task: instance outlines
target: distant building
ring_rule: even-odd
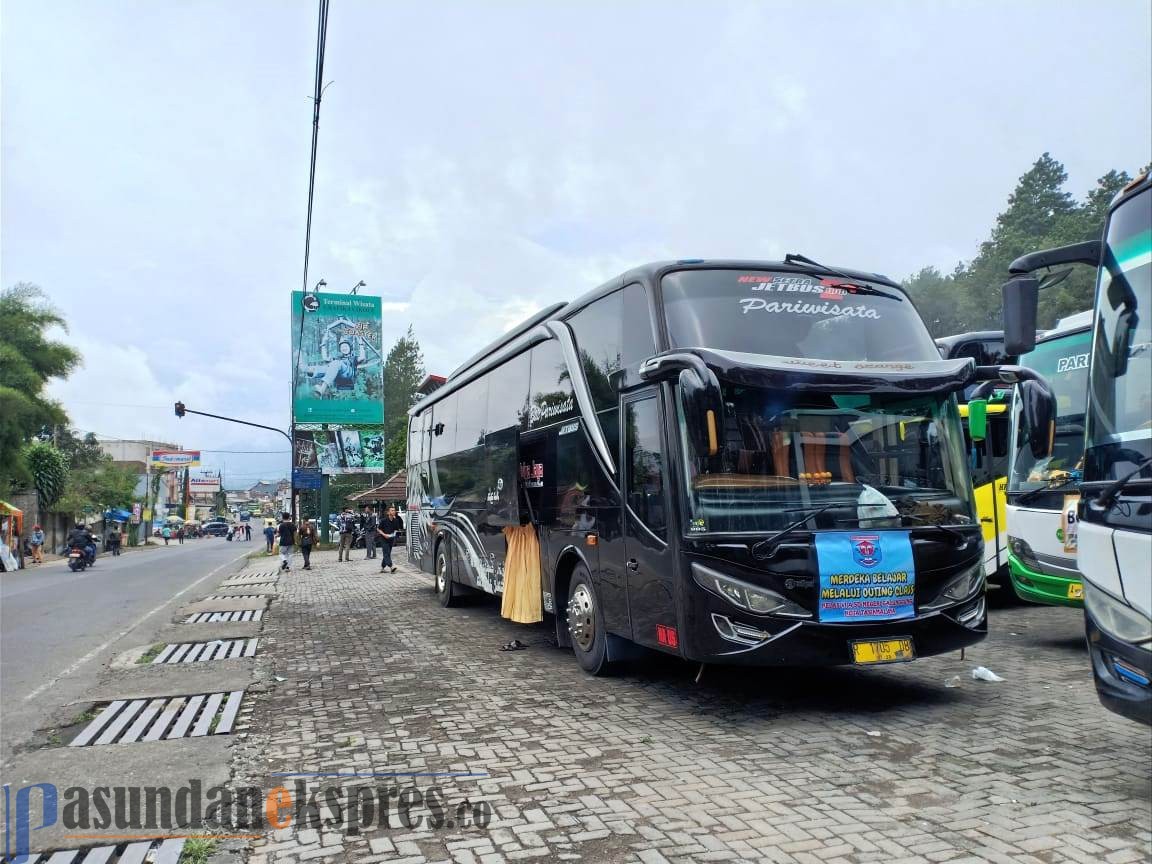
[[[180,444],[144,439],[125,440],[119,439],[97,440],[101,450],[110,457],[116,465],[132,469],[137,475],[137,483],[133,497],[142,503],[148,499],[147,481],[152,450],[181,450]],[[178,472],[174,471],[161,472],[161,481],[156,502],[158,514],[167,515],[169,506],[177,507],[182,497],[182,492],[178,483]]]
[[[416,391],[420,398],[425,397],[436,391],[446,383],[446,377],[438,375],[428,374],[418,387]]]

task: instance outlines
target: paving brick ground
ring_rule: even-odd
[[[282,577],[261,644],[264,674],[286,679],[254,697],[252,733],[264,755],[265,783],[275,787],[280,772],[474,772],[486,777],[325,778],[311,783],[440,788],[451,818],[459,801],[492,807],[488,828],[406,827],[374,827],[361,833],[291,826],[271,833],[254,848],[250,864],[297,862],[493,862],[536,860],[675,862],[748,861],[783,862],[1127,862],[1148,860],[1152,833],[1152,738],[1148,730],[1107,713],[1096,702],[1076,611],[1023,605],[993,611],[993,636],[967,653],[874,670],[740,671],[709,668],[697,684],[695,667],[657,660],[609,680],[586,677],[568,652],[552,647],[549,628],[516,626],[499,618],[497,604],[482,601],[462,609],[440,609],[431,590],[431,577],[407,568],[381,576],[374,561],[339,564],[327,553],[314,556],[317,569]],[[974,682],[968,673],[981,663],[1007,678],[1002,684]],[[502,654],[497,647],[515,637],[529,644],[528,650]]]

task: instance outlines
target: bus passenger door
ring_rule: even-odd
[[[669,547],[670,500],[661,404],[659,392],[653,388],[628,397],[623,402],[621,437],[624,509],[625,566],[628,583],[628,600],[634,641],[642,645],[675,652],[679,651],[674,583],[673,554]]]

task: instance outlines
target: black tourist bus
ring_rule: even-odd
[[[557,637],[590,673],[599,673],[639,645],[706,663],[814,665],[901,661],[958,649],[986,636],[983,543],[974,508],[956,396],[977,379],[1014,378],[1016,367],[978,367],[973,359],[943,359],[909,298],[896,283],[875,274],[822,268],[797,255],[782,263],[696,260],[642,265],[572,302],[547,308],[475,355],[411,411],[408,458],[409,560],[434,575],[440,602],[449,606],[467,587],[498,595],[504,587],[505,527],[531,523],[539,540],[543,612],[554,614]],[[1034,411],[1051,410],[1037,396]]]

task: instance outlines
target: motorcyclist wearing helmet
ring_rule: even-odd
[[[96,547],[95,538],[87,527],[81,522],[77,522],[75,526],[69,533],[67,540],[67,546],[71,549],[80,549],[84,551],[90,563],[94,563],[96,552]]]

